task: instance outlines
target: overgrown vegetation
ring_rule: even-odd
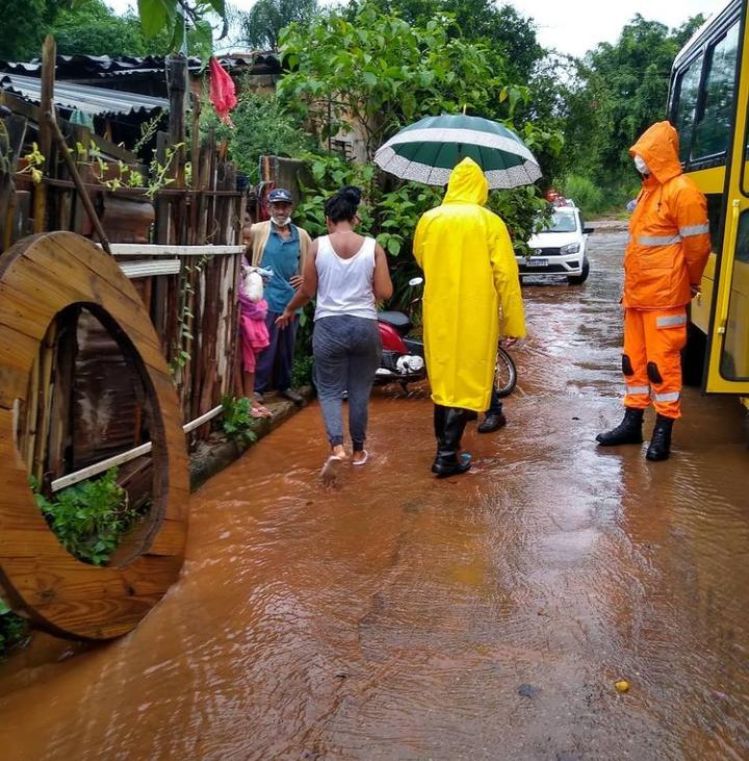
[[[230,158],[252,183],[259,182],[259,158],[265,154],[286,157],[299,157],[308,155],[314,147],[313,139],[300,129],[298,120],[294,119],[272,94],[257,94],[248,89],[242,89],[236,107],[232,112],[233,128],[220,121],[207,102],[201,112],[201,130],[206,131],[212,127],[219,141],[226,141]]]
[[[107,563],[124,535],[142,514],[130,504],[127,493],[117,482],[118,472],[116,468],[112,468],[99,478],[85,481],[67,488],[48,498],[42,494],[39,483],[34,479],[30,480],[37,504],[51,528],[65,548],[78,559],[94,565],[103,565]]]
[[[222,400],[223,413],[221,422],[222,430],[229,439],[243,445],[254,443],[257,439],[256,427],[257,421],[251,416],[252,401],[245,397],[237,397],[225,396]]]
[[[313,376],[314,360],[310,353],[303,351],[295,355],[292,371],[292,387],[298,388],[313,385]]]
[[[105,0],[0,0],[0,16],[3,20],[0,30],[0,60],[27,60],[39,56],[44,37],[48,34],[55,36],[58,54],[121,55],[140,56],[149,55],[163,55],[180,48],[184,28],[176,7],[182,0],[139,0],[137,5],[141,14],[137,15],[130,9],[120,16],[109,8]],[[193,55],[208,56],[212,49],[211,13],[217,23],[224,8],[224,0],[205,0],[205,2],[184,2],[190,10],[186,26],[188,51]]]
[[[660,23],[646,20],[639,14],[624,27],[616,44],[602,43],[568,69],[568,81],[561,89],[565,119],[566,159],[564,171],[558,174],[568,195],[576,200],[590,214],[622,206],[636,191],[639,183],[627,151],[641,133],[652,123],[664,119],[671,65],[677,52],[703,21],[702,15],[692,18],[676,29],[671,29]]]

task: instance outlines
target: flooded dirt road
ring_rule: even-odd
[[[427,395],[378,394],[372,409],[371,464],[349,475],[340,491],[325,491],[315,482],[324,446],[317,407],[306,409],[193,496],[188,558],[181,580],[133,633],[120,641],[38,671],[27,686],[0,697],[0,744],[3,760],[299,759],[491,761],[704,761],[749,758],[749,532],[748,463],[737,402],[686,392],[685,418],[674,430],[674,456],[666,463],[647,463],[641,447],[598,451],[593,436],[620,417],[618,290],[623,233],[592,237],[592,275],[584,287],[529,285],[525,290],[532,339],[518,352],[519,388],[506,404],[509,426],[494,435],[478,436],[473,426],[465,442],[478,462],[469,476],[438,482],[428,473],[434,448]],[[619,677],[632,685],[624,695],[613,688]]]

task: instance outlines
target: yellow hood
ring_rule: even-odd
[[[681,174],[682,170],[679,158],[679,137],[675,128],[667,121],[663,121],[654,124],[646,130],[629,150],[631,156],[638,154],[643,158],[653,175],[659,183],[664,184],[669,180]]]
[[[476,162],[467,157],[457,164],[451,173],[447,188],[447,192],[443,200],[442,204],[457,203],[470,203],[477,204],[482,206],[486,204],[488,197],[488,182],[482,170]]]

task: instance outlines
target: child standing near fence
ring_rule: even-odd
[[[263,270],[243,264],[238,288],[240,313],[239,320],[242,354],[242,367],[243,371],[242,382],[244,395],[251,400],[251,415],[255,418],[271,417],[270,411],[257,400],[254,392],[255,374],[257,357],[269,344],[269,335],[266,323],[268,305],[263,296]]]

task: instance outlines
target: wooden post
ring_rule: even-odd
[[[170,147],[180,146],[175,154],[173,167],[174,187],[179,188],[185,188],[184,170],[186,151],[185,147],[186,135],[185,113],[186,109],[186,97],[188,81],[188,69],[186,56],[180,54],[169,56],[166,62],[167,87],[169,102],[169,122],[168,126]],[[172,205],[172,213],[174,217],[174,230],[177,237],[176,243],[188,243],[183,239],[183,234],[185,211],[184,197],[177,199]]]
[[[42,121],[47,123],[58,146],[64,158],[77,189],[81,200],[100,240],[102,247],[107,253],[111,254],[110,244],[94,206],[79,173],[76,165],[66,144],[65,139],[57,123],[53,112],[48,111],[44,113]]]
[[[0,251],[8,248],[14,239],[15,213],[15,189],[13,177],[22,148],[27,126],[27,119],[22,116],[9,114],[1,117],[4,129],[0,129],[0,148],[6,159],[5,168],[0,167]]]
[[[54,38],[48,34],[43,45],[42,62],[40,112],[43,115],[48,112],[54,113],[54,92],[56,57],[56,44]],[[46,228],[46,206],[47,188],[44,181],[35,186],[34,197],[34,232],[43,232]],[[43,117],[39,122],[39,149],[45,160],[41,170],[46,174],[52,169],[51,155],[52,143],[52,134],[51,127]]]

